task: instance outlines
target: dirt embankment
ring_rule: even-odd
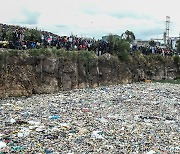
[[[64,57],[52,56],[46,56],[42,57],[38,56],[29,56],[25,55],[1,57],[0,78],[0,97],[19,96],[29,96],[33,94],[49,93],[53,93],[62,90],[68,90],[76,88],[96,87],[102,85],[109,85],[123,83],[130,83],[140,81],[147,79],[151,80],[172,79],[180,76],[179,65],[174,64],[173,60],[163,61],[160,59],[152,60],[148,60],[143,57],[137,59],[137,57],[132,59],[128,62],[120,62],[116,57],[106,54],[99,57],[87,60],[79,59],[72,59]]]

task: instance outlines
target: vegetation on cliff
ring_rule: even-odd
[[[167,83],[176,84],[180,84],[180,79],[172,79],[174,80],[170,79],[166,79],[168,80],[161,80],[157,82],[163,83]]]
[[[4,49],[0,51],[0,62],[2,62],[5,57],[10,57],[23,55],[26,56],[42,57],[51,56],[67,58],[73,60],[81,59],[82,60],[87,60],[95,58],[98,58],[95,53],[94,51],[88,51],[84,50],[76,51],[66,51],[65,49],[47,48],[42,48],[38,49],[22,50],[8,49]],[[117,39],[113,45],[112,48],[113,52],[113,56],[117,57],[120,61],[122,61],[126,63],[132,63],[130,62],[135,61],[138,63],[150,63],[152,64],[153,62],[158,61],[162,63],[170,62],[174,62],[174,64],[179,65],[180,65],[180,57],[178,56],[163,56],[156,54],[145,55],[140,52],[137,51],[132,53],[129,52],[129,47],[126,41]]]

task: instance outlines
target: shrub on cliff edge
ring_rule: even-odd
[[[180,57],[178,56],[174,56],[174,58],[173,59],[175,64],[178,65],[179,65],[180,61]]]
[[[108,39],[107,39],[109,43],[111,46],[110,45],[110,50],[112,50],[113,55],[117,55],[120,60],[127,61],[129,60],[130,52],[130,46],[129,42],[128,42],[124,39],[118,38],[113,35],[110,34],[108,37]]]

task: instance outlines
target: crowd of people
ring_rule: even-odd
[[[95,39],[85,38],[74,36],[59,36],[46,31],[36,31],[34,28],[34,32],[38,35],[33,34],[33,33],[27,38],[26,33],[27,29],[26,28],[18,27],[15,26],[11,27],[11,31],[12,35],[9,39],[7,35],[7,31],[9,30],[9,26],[1,24],[0,26],[2,30],[1,29],[0,38],[0,47],[6,48],[17,49],[28,49],[44,47],[48,47],[55,46],[59,49],[60,48],[64,48],[67,50],[79,50],[83,49],[86,50],[90,50],[91,47],[94,42],[95,44]]]
[[[174,50],[173,49],[162,46],[163,47],[158,46],[152,47],[154,46],[141,46],[143,45],[139,46],[136,45],[132,46],[132,51],[139,51],[146,55],[153,54],[158,54],[164,56],[172,56],[174,54]]]
[[[14,26],[12,25],[0,24],[0,48],[4,48],[17,49],[21,50],[37,48],[46,47],[56,47],[57,49],[64,48],[68,51],[77,50],[86,50],[91,51],[91,50],[95,51],[98,56],[104,54],[104,53],[108,53],[112,54],[112,52],[110,48],[110,43],[106,40],[97,40],[90,38],[86,38],[74,36],[73,35],[69,36],[59,36],[50,32],[44,31],[39,31],[36,29],[32,29],[28,34],[27,31],[31,29],[29,29],[25,27]],[[144,54],[148,55],[149,54],[160,54],[164,56],[173,54],[173,50],[169,48],[164,48],[156,46],[155,47],[151,46],[145,46],[131,45],[131,52],[140,51]]]

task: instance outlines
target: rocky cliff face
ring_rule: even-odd
[[[175,65],[172,60],[167,63],[156,60],[155,63],[149,63],[142,61],[144,60],[139,61],[133,60],[130,63],[126,62],[120,62],[116,57],[106,54],[99,57],[89,60],[88,62],[80,59],[75,60],[67,58],[60,58],[55,56],[41,57],[20,55],[20,56],[7,57],[1,58],[0,79],[0,97],[19,96],[29,96],[33,94],[49,93],[53,93],[62,90],[68,90],[76,88],[95,87],[102,85],[109,85],[123,83],[128,83],[140,81],[147,79],[151,80],[172,79],[180,76],[180,69],[179,65]]]

